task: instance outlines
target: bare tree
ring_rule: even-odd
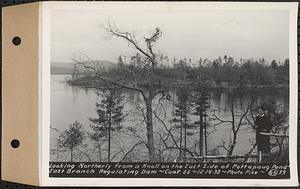
[[[160,82],[155,79],[155,69],[158,63],[157,60],[158,53],[155,52],[154,47],[156,42],[161,38],[162,34],[161,30],[157,26],[154,30],[149,37],[144,37],[142,41],[143,45],[141,46],[134,33],[120,31],[117,27],[110,23],[102,26],[110,37],[113,37],[121,39],[127,42],[129,46],[136,50],[137,54],[131,57],[131,59],[135,59],[137,65],[133,67],[136,69],[130,69],[131,79],[133,79],[134,85],[127,84],[124,78],[115,78],[113,79],[102,75],[96,72],[96,69],[90,66],[87,66],[84,68],[94,70],[96,75],[95,78],[103,81],[123,89],[132,90],[137,92],[141,94],[146,107],[145,117],[145,121],[147,132],[147,142],[146,146],[148,150],[149,157],[149,161],[155,161],[156,159],[154,139],[153,124],[153,106],[152,104],[155,97],[161,94],[164,95],[166,90]],[[124,68],[125,72],[129,69]],[[159,86],[155,83],[159,82]],[[137,69],[137,72],[133,71]]]
[[[231,118],[230,120],[226,120],[219,118],[216,114],[214,109],[214,111],[213,115],[219,122],[215,124],[217,125],[225,123],[229,123],[231,126],[231,131],[233,135],[233,137],[229,145],[226,146],[226,142],[224,141],[222,141],[222,145],[219,147],[222,147],[227,151],[228,155],[232,155],[235,147],[236,145],[238,133],[240,130],[241,126],[243,122],[242,122],[245,118],[252,106],[253,102],[253,98],[251,96],[246,108],[243,112],[239,113],[238,114],[235,110],[235,104],[234,97],[232,97],[230,101],[230,106]],[[234,95],[234,92],[232,92],[232,95]],[[236,117],[239,117],[237,120]]]

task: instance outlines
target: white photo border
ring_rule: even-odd
[[[40,38],[39,77],[39,98],[39,137],[40,143],[39,148],[39,165],[40,185],[45,186],[138,186],[298,186],[297,159],[297,127],[298,119],[297,115],[298,111],[298,77],[297,44],[297,21],[298,3],[294,2],[40,2],[40,27],[39,34]],[[66,9],[115,9],[116,7],[125,8],[144,8],[151,9],[155,8],[164,9],[170,8],[207,9],[236,9],[240,10],[244,9],[251,10],[289,10],[289,57],[290,61],[289,108],[289,123],[290,127],[289,132],[290,179],[213,179],[201,178],[197,179],[185,178],[138,178],[57,178],[49,177],[49,159],[50,137],[50,68],[51,24],[51,11],[59,9],[61,10]]]

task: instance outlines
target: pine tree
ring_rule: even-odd
[[[120,125],[124,118],[124,116],[122,112],[123,106],[124,97],[120,95],[120,94],[116,89],[110,88],[105,90],[100,94],[102,97],[101,103],[96,103],[96,109],[98,116],[97,118],[89,118],[92,123],[91,127],[94,131],[94,132],[91,136],[92,140],[97,141],[100,146],[99,142],[102,137],[107,137],[108,139],[108,162],[112,161],[110,157],[111,153],[111,132],[121,128],[121,125]],[[100,150],[101,150],[99,145],[99,154],[101,153]]]
[[[175,117],[173,120],[176,124],[176,122],[180,124],[180,131],[179,148],[180,146],[179,153],[179,160],[181,161],[183,157],[185,160],[185,154],[187,147],[187,128],[189,124],[189,119],[188,119],[190,112],[191,104],[190,100],[190,96],[187,88],[180,88],[177,94],[178,98],[178,102],[179,103],[175,104]],[[184,141],[184,151],[183,148],[183,139]],[[182,151],[183,149],[183,153]]]
[[[199,148],[200,156],[203,156],[204,154],[203,145],[203,141],[205,145],[205,153],[207,156],[207,147],[206,128],[206,110],[208,107],[208,95],[206,91],[200,86],[196,87],[195,88],[195,92],[192,98],[193,98],[193,102],[194,110],[191,114],[199,116],[199,120],[196,122],[194,123],[198,123],[199,127]]]
[[[85,138],[84,131],[82,128],[81,124],[79,122],[75,121],[75,122],[70,125],[69,124],[69,129],[64,131],[59,137],[58,140],[58,145],[62,148],[66,148],[70,150],[70,162],[73,162],[73,156],[74,148],[82,144]]]
[[[124,66],[124,62],[122,56],[120,56],[122,55],[118,56],[117,63],[118,67],[121,68]]]

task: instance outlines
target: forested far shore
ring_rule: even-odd
[[[170,66],[170,60],[167,59],[168,63],[157,64],[155,68],[153,68],[153,85],[174,87],[189,86],[196,82],[201,84],[211,90],[217,89],[222,90],[233,90],[237,88],[244,90],[255,89],[274,89],[289,88],[289,59],[286,59],[283,63],[273,60],[268,66],[264,59],[254,60],[248,59],[237,62],[231,57],[227,57],[226,55],[222,58],[220,57],[211,61],[207,59],[197,61],[199,62],[194,63],[189,59],[172,60],[172,65]],[[105,85],[105,81],[96,79],[98,74],[110,80],[122,80],[123,83],[130,84],[134,83],[140,87],[146,87],[147,81],[142,80],[145,73],[139,67],[136,60],[132,60],[126,63],[120,55],[116,63],[109,67],[101,67],[101,64],[97,64],[88,62],[74,64],[73,72],[67,80],[68,84],[76,86],[87,87],[100,87]],[[133,75],[127,73],[129,72],[136,73]],[[138,53],[135,57],[139,57]]]

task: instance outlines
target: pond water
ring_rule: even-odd
[[[101,97],[96,94],[95,90],[70,86],[65,81],[66,75],[51,75],[51,150],[57,149],[57,139],[62,131],[67,129],[70,124],[78,121],[87,132],[92,132],[91,125],[89,118],[97,118],[95,102],[101,102]],[[122,91],[122,94],[125,98],[123,113],[126,117],[122,125],[124,129],[119,131],[112,132],[112,154],[115,154],[113,161],[120,161],[123,155],[135,145],[139,141],[146,141],[146,129],[141,112],[138,107],[144,108],[144,104],[141,97],[138,93],[131,91]],[[214,111],[220,119],[227,120],[231,120],[230,95],[226,92],[211,92],[209,96],[209,105],[207,121],[208,122],[207,131],[207,147],[208,155],[225,155],[226,151],[221,145],[228,146],[231,141],[233,136],[230,123],[226,123],[216,124],[220,122],[213,117]],[[175,109],[174,104],[178,102],[175,90],[170,91],[171,101],[164,101],[157,107],[158,99],[154,100],[153,106],[157,108],[157,114],[164,123],[164,126],[159,119],[154,119],[155,144],[162,154],[169,157],[166,161],[172,161],[178,152],[171,152],[167,150],[165,144],[161,139],[167,137],[168,133],[165,127],[170,128],[175,125],[171,121],[173,118]],[[237,143],[233,154],[243,155],[249,151],[255,142],[255,131],[247,121],[243,120],[237,139]],[[266,92],[256,93],[257,103],[268,102],[272,102],[279,106],[284,110],[288,110],[288,91],[284,92]],[[235,118],[237,121],[249,102],[250,96],[247,92],[235,97]],[[188,129],[187,147],[198,152],[199,132],[199,128],[195,127]],[[147,151],[144,145],[136,148],[137,155],[131,155],[131,161],[144,161],[147,156]],[[53,161],[61,161],[68,160],[68,152],[56,152],[51,153],[50,159]],[[89,161],[96,161],[100,158],[96,155],[95,149],[91,148],[82,154],[91,153]],[[197,122],[199,116],[189,115],[189,123]],[[179,128],[173,128],[171,131],[178,140],[179,133]],[[107,141],[102,142],[103,157],[106,153]],[[169,137],[165,142],[170,146],[175,145]],[[82,158],[77,160],[86,161],[87,155],[77,154]],[[89,146],[93,142],[89,141],[85,146]]]

